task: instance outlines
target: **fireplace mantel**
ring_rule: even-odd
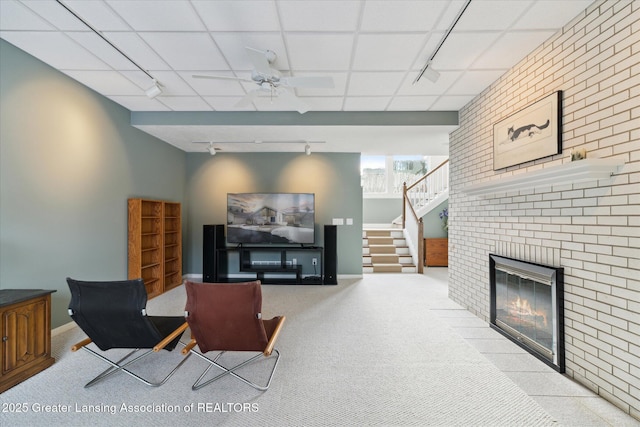
[[[545,186],[572,184],[587,181],[610,178],[624,163],[622,159],[600,158],[575,161],[532,171],[481,182],[464,187],[461,191],[469,195],[487,195],[513,191],[532,189]]]

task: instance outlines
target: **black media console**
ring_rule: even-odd
[[[325,248],[318,246],[293,245],[287,246],[251,246],[243,245],[228,247],[224,235],[224,225],[204,225],[203,258],[203,282],[238,282],[258,279],[265,284],[308,284],[312,285],[335,284],[335,273],[329,276],[325,276]]]

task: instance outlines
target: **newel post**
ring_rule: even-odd
[[[406,212],[407,192],[407,186],[406,182],[403,182],[403,190],[402,211],[402,229],[404,229],[406,225]]]
[[[418,259],[417,272],[422,275],[423,269],[425,257],[424,237],[423,224],[423,220],[421,217],[418,221],[418,234],[416,243],[418,251]]]

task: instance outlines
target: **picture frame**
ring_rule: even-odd
[[[561,153],[562,149],[561,133],[562,113],[562,91],[556,91],[515,113],[493,124],[493,170],[498,170]]]

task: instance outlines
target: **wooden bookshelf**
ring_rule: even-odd
[[[143,278],[149,299],[152,298],[182,283],[181,207],[179,203],[155,200],[135,199],[129,199],[128,204],[128,279]]]

